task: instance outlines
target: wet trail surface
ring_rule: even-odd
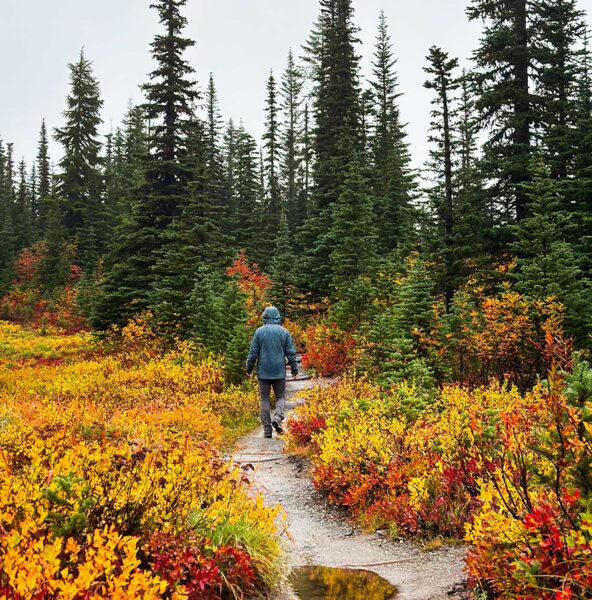
[[[397,600],[434,600],[469,597],[463,592],[464,584],[463,561],[465,550],[462,546],[445,547],[429,552],[424,551],[419,544],[411,541],[392,541],[386,532],[365,534],[352,524],[345,512],[328,505],[320,493],[315,490],[308,473],[309,465],[305,459],[286,454],[282,438],[265,439],[260,428],[240,440],[232,459],[243,465],[254,465],[254,482],[270,505],[281,504],[287,515],[289,530],[286,540],[291,567],[321,565],[332,567],[363,569],[378,574],[398,589]],[[287,381],[287,421],[292,410],[301,402],[300,391],[318,385],[328,385],[329,380],[312,380]],[[280,600],[298,598],[293,589],[281,590],[273,600]]]

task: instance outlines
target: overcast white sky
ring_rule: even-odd
[[[141,101],[139,87],[153,67],[149,52],[149,44],[158,28],[155,11],[149,9],[150,0],[0,0],[0,75],[2,83],[0,95],[0,137],[15,144],[15,157],[30,160],[34,155],[41,119],[45,118],[50,129],[61,125],[68,85],[67,63],[75,61],[82,46],[93,63],[104,101],[104,133],[119,123],[129,100]],[[205,86],[210,71],[214,73],[225,118],[243,119],[248,130],[258,137],[262,131],[266,79],[271,68],[279,75],[284,68],[286,55],[291,46],[298,55],[317,14],[318,0],[189,0],[185,13],[190,22],[186,34],[198,43],[188,54],[201,87]],[[415,162],[418,167],[426,159],[430,93],[423,89],[425,58],[430,45],[439,45],[465,63],[476,46],[480,33],[480,24],[467,22],[464,11],[468,0],[354,0],[357,24],[361,29],[365,73],[372,54],[379,12],[383,7],[389,21],[399,72],[402,116],[407,122]],[[56,159],[60,150],[53,144],[52,159]],[[581,7],[585,8],[590,0],[580,0]]]

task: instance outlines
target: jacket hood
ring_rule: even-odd
[[[264,311],[262,316],[264,324],[277,324],[277,325],[281,324],[281,315],[279,310],[275,307],[267,307]]]

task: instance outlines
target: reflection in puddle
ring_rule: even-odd
[[[292,582],[298,598],[305,600],[391,600],[397,593],[396,588],[376,574],[368,571],[343,569],[318,566],[299,567],[293,571]]]

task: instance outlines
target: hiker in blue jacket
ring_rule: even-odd
[[[286,357],[291,368],[293,378],[298,374],[298,364],[296,358],[296,350],[291,335],[281,324],[281,316],[279,310],[274,307],[269,307],[264,310],[262,318],[264,325],[255,332],[250,348],[246,364],[246,370],[248,375],[252,374],[256,361],[260,401],[260,415],[266,438],[272,438],[272,426],[278,434],[283,433],[282,424],[284,417],[286,398],[285,394],[286,382]],[[270,394],[272,386],[276,400],[276,409],[272,422],[270,408]]]

